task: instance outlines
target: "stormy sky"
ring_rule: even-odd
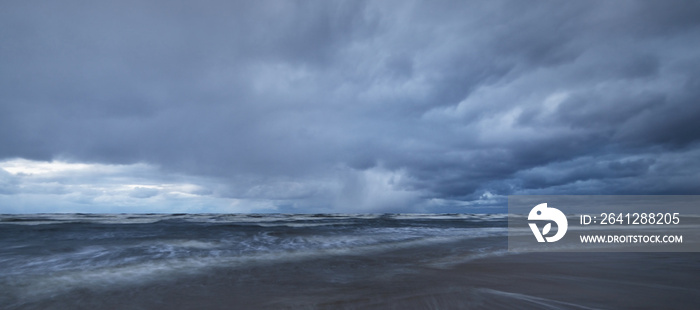
[[[1,1],[0,6],[0,213],[67,212],[504,212],[508,194],[700,194],[700,1],[404,1],[80,1],[58,1]]]

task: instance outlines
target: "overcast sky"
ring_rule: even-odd
[[[0,213],[63,212],[504,212],[508,194],[700,194],[700,1],[237,1],[79,1],[0,1]]]

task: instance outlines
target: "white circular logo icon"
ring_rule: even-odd
[[[529,223],[529,225],[538,242],[555,242],[564,237],[568,227],[568,222],[565,215],[559,209],[547,207],[547,203],[542,203],[534,207],[529,213],[528,220],[543,221],[553,221],[557,226],[557,232],[553,236],[543,237],[551,231],[551,222],[547,224],[543,227],[541,233],[536,223]]]

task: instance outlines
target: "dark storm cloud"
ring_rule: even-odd
[[[0,157],[122,164],[146,162],[169,172],[208,177],[219,184],[212,192],[231,199],[269,199],[282,210],[458,210],[470,202],[513,193],[700,193],[698,151],[700,104],[700,42],[700,3],[676,1],[556,2],[525,2],[512,1],[466,2],[255,1],[128,1],[124,2],[28,1],[0,3]],[[10,194],[12,175],[0,175],[0,191]],[[152,197],[156,191],[140,188],[132,197]],[[438,207],[428,202],[443,201]]]

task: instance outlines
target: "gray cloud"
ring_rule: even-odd
[[[669,193],[698,194],[697,183],[698,118],[700,114],[700,62],[697,55],[700,26],[700,4],[677,1],[553,2],[523,3],[515,1],[466,2],[378,2],[344,1],[294,2],[180,1],[62,2],[41,1],[32,3],[6,2],[0,6],[0,157],[127,165],[144,162],[160,169],[161,176],[149,172],[149,178],[165,182],[174,175],[199,179],[207,196],[260,205],[260,210],[315,211],[467,211],[481,201],[498,201],[497,196],[518,193]],[[0,174],[0,192],[9,197],[16,191],[10,182],[15,176]],[[135,188],[130,198],[152,199],[161,192]]]

